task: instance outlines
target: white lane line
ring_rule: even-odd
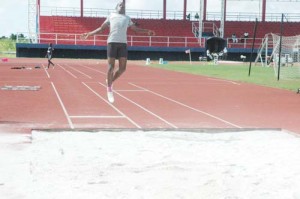
[[[77,76],[76,76],[69,71],[64,68],[59,64],[57,65],[60,67],[65,71],[75,78],[77,79]]]
[[[59,95],[55,86],[53,82],[51,82],[52,86],[57,97],[59,101],[65,115],[68,121],[69,125],[71,129],[74,129],[74,126],[65,107]]]
[[[140,126],[130,118],[127,116],[122,112],[114,106],[104,98],[91,88],[86,84],[83,82],[81,83],[84,85],[92,92],[97,96],[104,101],[115,110],[121,115],[129,121],[138,128],[141,129],[141,126]]]
[[[117,92],[114,92],[123,98],[130,102],[136,106],[140,108],[146,112],[152,115],[165,123],[174,128],[177,129],[178,127],[173,124],[170,122],[169,122],[156,114],[145,108],[139,104],[133,101],[128,98]]]
[[[50,76],[44,64],[42,64],[42,66],[44,70],[47,75],[48,79],[50,79]]]
[[[139,89],[126,90],[124,89],[125,90],[119,89],[121,90],[115,90],[113,91],[124,92],[147,92],[147,91]]]
[[[146,112],[157,118],[170,126],[176,129],[178,128],[178,127],[171,123],[154,113],[144,107],[137,103],[124,96],[118,92],[117,91],[113,91],[120,96],[133,104]],[[100,84],[105,87],[107,86],[99,82],[99,84]],[[144,89],[143,91],[145,91]]]
[[[242,128],[241,126],[237,125],[223,119],[208,113],[192,107],[180,102],[167,97],[157,93],[150,90],[134,84],[132,83],[128,83],[131,85],[136,87],[140,89],[144,89],[153,94],[160,97],[165,99],[182,106],[192,110],[203,114],[220,121],[222,122],[230,125],[237,128]]]
[[[76,69],[73,67],[69,65],[68,66],[68,67],[75,71],[76,71],[81,74],[85,76],[90,79],[92,79],[92,77],[84,73],[77,69]]]
[[[105,75],[106,75],[106,72],[103,72],[90,67],[80,64],[79,65],[81,66],[89,69],[102,74]]]
[[[215,81],[219,81],[226,82],[237,85],[241,85],[241,84],[233,81],[227,80],[218,79],[212,78],[207,78],[207,79]]]
[[[125,90],[120,89],[119,90],[115,90],[115,91],[124,92],[147,92],[147,90],[143,89],[129,89],[131,90],[123,89]]]
[[[70,116],[70,118],[85,119],[86,118],[90,119],[88,118],[98,118],[103,119],[101,118],[105,119],[106,118],[111,119],[126,118],[123,116]]]

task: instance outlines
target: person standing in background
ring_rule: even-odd
[[[52,66],[54,66],[54,63],[50,60],[54,57],[52,57],[54,49],[52,46],[52,43],[49,43],[49,44],[45,58],[46,57],[48,60],[48,64],[47,69],[49,69],[51,63]]]

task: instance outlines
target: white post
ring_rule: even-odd
[[[224,36],[224,27],[225,21],[224,23],[225,19],[225,0],[222,0],[221,5],[221,16],[220,27],[219,31],[220,33],[220,37],[223,38]]]
[[[202,46],[202,39],[203,25],[204,5],[204,0],[200,0],[200,4],[199,15],[199,21],[198,36],[200,46]]]
[[[269,40],[267,35],[266,39],[266,43],[265,52],[265,64],[264,65],[265,67],[268,66],[268,44]]]

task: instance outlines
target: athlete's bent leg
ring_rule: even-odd
[[[126,57],[123,57],[119,58],[119,67],[117,71],[115,73],[113,77],[113,81],[114,81],[122,75],[126,70],[127,59]]]
[[[49,69],[50,65],[50,61],[51,62],[48,58],[48,64],[47,68]]]
[[[114,75],[115,59],[116,58],[110,58],[109,56],[108,61],[108,65],[107,80],[107,86],[110,87],[112,86],[113,79]]]
[[[111,104],[112,103],[114,102],[114,98],[112,88],[112,83],[114,72],[115,58],[108,58],[108,64],[107,81],[107,94],[108,100]]]

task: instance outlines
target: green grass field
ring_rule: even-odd
[[[16,42],[10,39],[0,39],[0,57],[7,57],[9,58],[16,57],[16,53],[15,55],[16,49]]]
[[[178,64],[174,62],[174,64],[170,62],[169,64],[160,65],[158,64],[152,64],[151,66],[169,70],[177,71],[187,73],[198,75],[202,75],[212,77],[223,79],[256,84],[264,86],[296,91],[300,88],[300,73],[298,79],[293,79],[289,80],[285,79],[281,79],[278,81],[273,68],[269,67],[255,66],[252,64],[250,77],[249,74],[249,63],[241,63],[237,64],[221,63],[218,65],[213,65],[207,62],[193,62],[190,64],[187,62],[182,64]]]

